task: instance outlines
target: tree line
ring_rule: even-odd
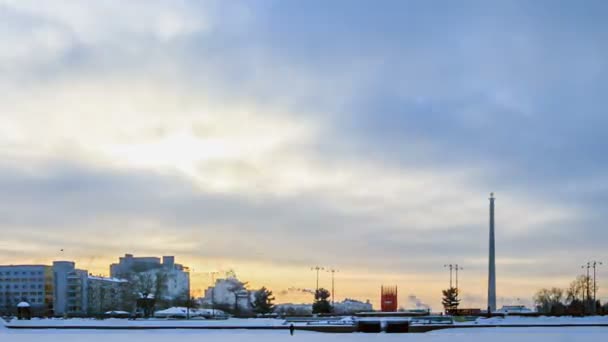
[[[534,296],[534,302],[539,313],[551,315],[570,315],[579,316],[595,314],[603,315],[608,313],[608,303],[602,304],[601,301],[596,299],[595,295],[599,287],[593,282],[591,277],[585,275],[581,275],[571,282],[569,286],[565,289],[553,287],[549,289],[545,288],[538,290]]]

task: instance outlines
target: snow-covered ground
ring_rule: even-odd
[[[577,336],[584,337],[590,335],[608,337],[608,327],[536,327],[514,328],[503,328],[498,327],[494,328],[459,329],[458,328],[432,331],[424,334],[425,335],[458,336],[491,335],[508,335],[512,336],[527,335],[552,335]]]
[[[608,316],[571,317],[567,316],[561,317],[544,317],[546,316],[535,317],[508,316],[504,318],[500,317],[484,318],[480,318],[472,322],[454,323],[457,324],[464,324],[468,325],[472,324],[485,325],[548,325],[579,324],[608,324]]]
[[[173,341],[188,342],[201,341],[242,342],[246,341],[261,342],[289,341],[298,342],[348,342],[369,341],[390,342],[395,341],[428,342],[447,342],[484,341],[500,342],[515,341],[519,342],[566,341],[600,341],[608,339],[608,327],[559,327],[545,328],[537,327],[515,328],[497,328],[451,329],[434,331],[424,334],[364,334],[360,333],[346,334],[333,334],[297,331],[292,338],[287,331],[218,330],[136,330],[128,331],[106,330],[43,330],[7,329],[4,324],[0,324],[0,342],[29,342],[50,341],[73,342],[79,341],[96,342],[139,342],[162,342]],[[246,324],[253,324],[248,320],[239,320]],[[267,320],[266,324],[270,324],[278,320]],[[592,321],[588,318],[579,320]],[[50,320],[60,322],[63,320]],[[203,322],[194,322],[199,324]]]
[[[395,341],[428,342],[451,342],[480,341],[505,342],[509,341],[528,342],[602,341],[608,339],[608,328],[585,327],[587,328],[507,328],[455,329],[440,331],[424,334],[329,334],[297,331],[292,338],[287,331],[248,331],[244,330],[224,331],[196,331],[174,330],[152,331],[83,331],[74,330],[70,331],[54,330],[35,331],[13,330],[0,330],[0,342],[34,342],[45,341],[78,342],[82,341],[91,342],[165,342],[169,341],[190,342],[216,342],[277,342],[281,341],[304,342],[362,342],[366,341],[391,342]]]
[[[144,320],[112,319],[99,320],[93,319],[43,319],[21,320],[14,319],[5,325],[16,326],[22,326],[68,327],[102,327],[106,326],[115,327],[141,327],[162,326],[173,327],[177,326],[190,327],[202,326],[225,327],[244,327],[259,326],[263,327],[284,326],[286,321],[278,319],[238,319],[234,318],[225,320],[177,320],[155,319]]]
[[[28,321],[14,319],[8,323],[2,321],[0,326],[8,325],[15,327],[98,327],[144,328],[149,327],[225,327],[286,327],[289,323],[282,319],[240,319],[232,318],[225,320],[178,320],[156,319],[143,320],[111,319],[100,320],[92,319],[63,319],[59,318],[51,319],[35,319]],[[582,317],[523,317],[511,316],[509,317],[480,318],[474,321],[462,322],[457,322],[453,324],[470,326],[497,325],[515,326],[520,325],[566,325],[608,324],[608,316]],[[352,317],[345,317],[340,320],[305,322],[295,322],[294,326],[309,325],[328,325],[339,326],[356,324]],[[380,319],[384,321],[397,320],[401,321],[405,318],[363,318],[359,320],[376,320]]]

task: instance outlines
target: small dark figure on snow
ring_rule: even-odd
[[[290,335],[293,336],[294,334],[295,328],[293,324],[291,324],[289,328],[290,332]]]

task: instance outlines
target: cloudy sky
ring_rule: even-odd
[[[608,95],[608,3],[604,1],[293,1],[289,0],[227,1],[0,1],[0,260],[4,263],[43,263],[68,258],[95,273],[108,273],[108,264],[123,254],[171,255],[193,268],[194,289],[209,285],[208,271],[233,269],[253,286],[267,285],[284,301],[308,300],[287,287],[314,288],[313,265],[338,268],[336,296],[378,300],[380,284],[399,285],[401,305],[408,307],[410,293],[439,309],[440,289],[449,286],[445,263],[461,264],[460,284],[465,306],[486,307],[488,195],[493,190],[497,197],[497,277],[499,304],[528,302],[538,287],[568,285],[588,259],[606,259],[608,175]],[[600,295],[608,297],[608,270],[600,269]],[[321,285],[330,286],[329,274],[321,273]]]

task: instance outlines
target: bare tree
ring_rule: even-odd
[[[135,303],[135,307],[139,309],[143,309],[145,318],[153,314],[155,303],[155,298],[157,281],[155,275],[148,272],[142,273],[135,273],[131,275],[131,279],[132,279],[130,291]]]
[[[166,299],[167,291],[167,287],[168,277],[166,273],[159,271],[154,276],[154,295],[157,304],[166,305],[167,303]]]
[[[244,283],[239,281],[235,278],[231,283],[229,287],[228,286],[228,290],[234,297],[234,305],[233,310],[234,314],[239,312],[238,301],[238,295],[240,291],[246,290],[247,283]]]
[[[571,282],[566,292],[566,299],[568,303],[572,303],[574,301],[579,301],[583,302],[587,295],[587,290],[588,286],[592,287],[590,279],[591,278],[584,275],[579,275],[575,280]]]
[[[534,297],[534,302],[538,307],[540,312],[546,313],[550,313],[554,307],[562,306],[563,295],[564,291],[562,289],[553,287],[555,288],[548,289],[544,288],[538,291],[537,292]]]
[[[134,276],[133,286],[134,284],[134,290],[139,297],[144,298],[155,294],[156,290],[156,280],[154,275],[149,273],[136,273]]]

